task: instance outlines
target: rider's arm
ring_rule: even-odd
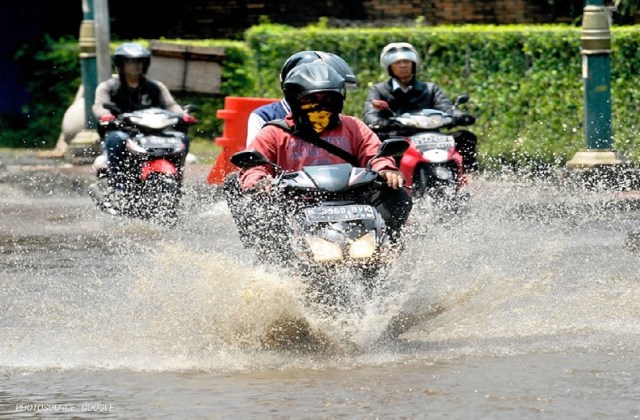
[[[446,112],[451,112],[453,108],[453,104],[441,88],[437,85],[433,83],[428,83],[428,87],[431,92],[431,95],[433,99],[433,108]]]
[[[161,82],[156,81],[160,90],[160,100],[164,108],[172,112],[178,113],[183,112],[183,108],[177,103],[172,95],[166,86]]]
[[[352,150],[356,150],[358,159],[362,167],[365,167],[376,153],[377,153],[381,143],[377,135],[367,126],[361,121],[355,117],[341,116],[342,124],[345,130],[354,130],[352,134],[347,133],[347,138],[356,143],[352,145]],[[377,171],[384,170],[398,170],[392,157],[381,157],[371,161],[372,165],[372,169]]]
[[[262,127],[265,125],[266,121],[259,115],[253,112],[249,116],[247,126],[247,130],[246,147],[248,148],[251,142],[255,137]]]
[[[283,141],[282,137],[285,135],[284,131],[274,126],[267,126],[261,129],[251,143],[251,149],[259,152],[270,161],[279,164],[277,151]],[[269,178],[274,176],[274,171],[272,165],[263,165],[255,167],[241,170],[239,176],[239,181],[243,191],[249,190],[255,187],[256,182],[264,178]]]
[[[363,120],[366,125],[370,126],[379,125],[381,120],[385,120],[390,115],[386,115],[382,110],[378,109],[373,106],[372,101],[377,100],[383,100],[388,101],[388,98],[383,97],[378,85],[374,85],[369,89],[364,105]]]
[[[111,97],[108,83],[109,82],[105,81],[100,83],[96,89],[95,96],[94,104],[92,106],[92,111],[95,117],[98,119],[103,116],[107,115],[111,115],[112,112],[103,107],[104,102],[105,103],[111,102]]]

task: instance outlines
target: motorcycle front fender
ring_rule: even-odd
[[[415,169],[420,163],[425,162],[425,160],[421,152],[412,145],[404,154],[400,162],[400,170],[405,177],[407,185],[409,186],[413,185],[414,181],[414,177]]]
[[[165,175],[172,176],[176,176],[178,172],[176,167],[173,163],[166,159],[155,159],[144,162],[141,169],[141,177],[144,182],[148,178],[150,174],[155,173],[159,173]]]

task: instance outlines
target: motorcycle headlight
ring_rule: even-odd
[[[374,232],[369,232],[358,239],[351,244],[349,250],[350,257],[355,259],[368,258],[372,257],[376,251],[376,245]]]
[[[318,262],[322,262],[333,261],[342,259],[343,256],[341,248],[336,244],[321,238],[308,236],[306,239],[312,252],[314,260]]]

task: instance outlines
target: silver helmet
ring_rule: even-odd
[[[413,62],[413,73],[416,74],[420,62],[420,58],[418,52],[411,44],[404,42],[399,42],[397,43],[391,43],[385,46],[382,51],[380,57],[380,65],[382,69],[386,71],[389,75],[393,76],[390,71],[389,66],[393,63],[399,60],[408,60]]]

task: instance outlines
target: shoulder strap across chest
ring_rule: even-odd
[[[302,140],[321,148],[336,156],[340,157],[341,159],[355,167],[361,166],[359,160],[352,154],[330,143],[319,136],[316,136],[311,138],[307,137],[300,137]],[[279,127],[288,132],[293,133],[293,131],[289,125],[282,119],[270,121],[264,125],[273,125]]]

